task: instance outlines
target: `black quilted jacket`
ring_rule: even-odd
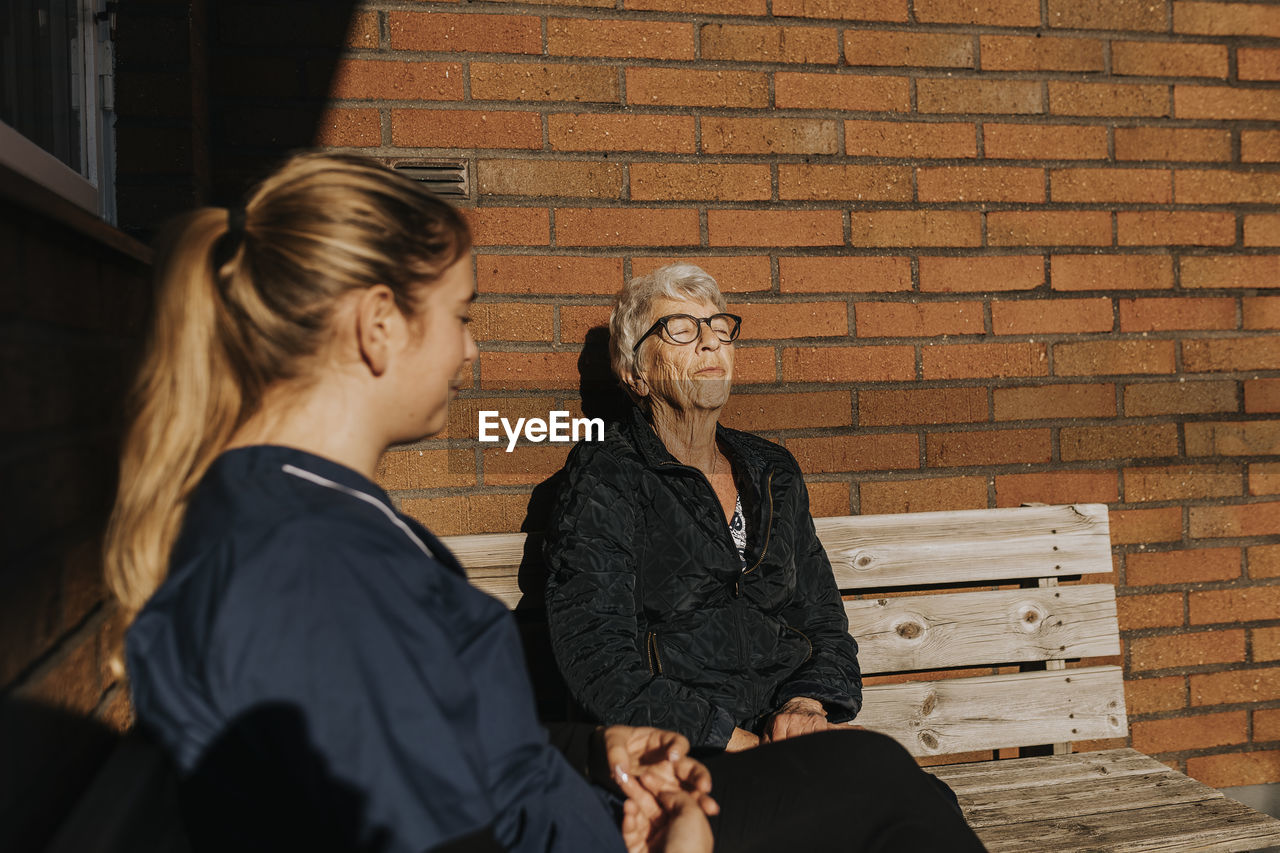
[[[603,442],[579,444],[567,459],[566,480],[550,516],[545,546],[549,572],[546,603],[556,660],[575,698],[602,722],[656,726],[684,733],[695,745],[724,747],[736,726],[754,730],[788,699],[805,695],[822,701],[833,721],[851,720],[861,707],[861,682],[857,653],[826,554],[817,539],[800,470],[786,449],[747,433],[718,426],[718,435],[729,449],[749,534],[746,566],[744,571],[712,486],[700,472],[675,460],[637,409],[628,421],[609,429]]]

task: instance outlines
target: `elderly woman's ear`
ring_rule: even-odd
[[[623,369],[622,374],[622,383],[638,398],[644,398],[649,396],[650,392],[650,388],[646,380],[638,375],[631,369]]]

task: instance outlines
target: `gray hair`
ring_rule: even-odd
[[[675,300],[688,299],[711,302],[722,312],[726,307],[726,301],[714,279],[701,268],[693,264],[676,262],[662,267],[648,274],[630,279],[617,294],[609,320],[610,340],[609,345],[611,366],[615,375],[620,379],[628,372],[635,373],[638,353],[634,351],[635,343],[649,328],[651,321],[650,315],[653,303],[662,298]]]

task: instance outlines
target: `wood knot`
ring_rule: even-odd
[[[1023,614],[1023,621],[1029,624],[1033,624],[1040,620],[1040,616],[1034,609],[1030,609]]]
[[[938,701],[936,693],[930,692],[926,697],[922,705],[921,710],[922,716],[929,716],[936,708]]]
[[[938,746],[938,741],[936,736],[929,732],[922,732],[919,736],[921,743],[929,750],[936,750]]]
[[[919,637],[923,632],[923,628],[918,624],[914,622],[905,622],[898,625],[895,630],[898,635],[904,639],[914,639]]]
[[[854,566],[861,569],[864,569],[870,566],[874,561],[872,556],[868,554],[861,554],[854,559]]]

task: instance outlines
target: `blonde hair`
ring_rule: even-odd
[[[370,160],[350,155],[305,154],[292,158],[254,190],[242,212],[204,207],[176,220],[165,232],[157,259],[156,303],[147,348],[132,394],[116,499],[105,540],[104,562],[107,585],[131,614],[141,607],[167,575],[170,552],[181,527],[191,493],[235,431],[257,408],[268,385],[298,377],[305,360],[319,351],[327,335],[334,301],[345,292],[382,283],[391,289],[402,312],[413,313],[418,292],[469,251],[471,235],[459,212],[417,185]]]

